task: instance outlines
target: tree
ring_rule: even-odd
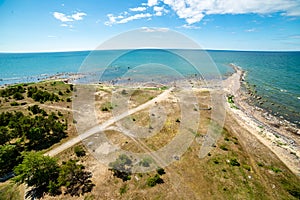
[[[159,175],[161,175],[165,174],[165,170],[163,168],[159,168],[156,170]]]
[[[12,169],[15,165],[18,159],[18,157],[20,154],[19,155],[18,150],[16,145],[2,145],[4,146],[0,146],[0,177],[12,171]]]
[[[61,167],[59,172],[58,183],[59,186],[63,186],[67,187],[65,193],[69,193],[72,196],[76,195],[77,196],[91,191],[94,185],[90,179],[92,175],[90,172],[84,171],[84,166],[79,164],[76,164],[76,161],[72,160],[66,161],[68,162],[63,163]]]
[[[9,141],[10,141],[11,137],[11,136],[8,129],[6,127],[0,126],[0,145],[2,145]]]
[[[163,179],[161,178],[160,177],[157,173],[154,177],[149,177],[147,180],[147,185],[151,187],[155,186],[156,184],[160,184],[164,183]]]
[[[42,108],[41,110],[40,107],[37,105],[33,105],[35,106],[28,107],[28,110],[32,112],[33,114],[37,114],[42,112]]]
[[[50,182],[50,181],[54,181],[57,179],[58,175],[59,165],[58,167],[56,159],[46,156],[39,152],[35,152],[31,151],[32,152],[26,152],[22,153],[23,157],[24,157],[22,163],[17,166],[14,168],[14,172],[16,176],[13,180],[18,183],[25,183],[29,186],[32,186],[36,188],[42,188],[42,189],[47,191],[47,188]]]
[[[14,99],[19,100],[20,100],[24,99],[23,95],[19,92],[16,92],[13,96]]]
[[[130,177],[131,171],[131,166],[132,162],[130,158],[127,155],[123,154],[122,154],[113,162],[109,163],[109,166],[113,172],[113,175],[123,180],[124,181],[130,180],[132,178]]]
[[[80,146],[76,146],[74,149],[74,153],[75,153],[77,157],[81,157],[86,155],[86,153],[84,149]]]

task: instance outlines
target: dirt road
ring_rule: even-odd
[[[84,133],[76,137],[71,139],[57,147],[49,151],[44,154],[45,155],[53,156],[69,148],[83,140],[99,132],[103,131],[111,125],[124,118],[135,113],[140,111],[153,105],[157,102],[161,101],[165,99],[169,96],[169,94],[174,88],[175,87],[171,87],[156,97],[149,101],[135,108],[128,110],[128,111],[116,116],[114,116],[103,123],[97,126],[93,127]]]

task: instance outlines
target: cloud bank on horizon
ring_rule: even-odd
[[[300,0],[253,0],[249,1],[241,0],[148,0],[148,3],[142,3],[139,7],[131,8],[123,12],[116,15],[111,13],[107,15],[108,19],[104,24],[108,26],[111,26],[115,24],[123,24],[135,20],[145,18],[150,20],[153,17],[158,17],[166,15],[172,11],[181,19],[185,20],[186,24],[182,27],[190,28],[193,24],[200,22],[205,16],[219,14],[219,15],[230,14],[234,15],[237,14],[251,14],[266,15],[274,13],[281,13],[282,16],[296,17],[300,16]]]

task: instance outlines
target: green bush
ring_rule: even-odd
[[[226,145],[221,145],[220,148],[221,149],[224,151],[228,151],[228,147],[227,149]]]
[[[23,95],[19,92],[16,92],[13,96],[14,99],[19,100],[20,100],[24,99]]]
[[[163,179],[161,178],[160,177],[157,173],[154,177],[149,177],[147,180],[147,185],[151,187],[154,187],[155,185],[164,183]]]
[[[105,112],[109,111],[110,110],[106,107],[102,107],[101,110]]]
[[[20,104],[16,102],[13,102],[9,105],[14,106],[19,106]]]
[[[56,102],[60,100],[60,98],[56,95],[54,93],[50,93],[46,91],[38,90],[37,87],[28,87],[27,96],[38,102],[43,103],[47,101],[56,101]]]
[[[240,164],[237,160],[236,158],[232,158],[234,159],[230,159],[230,165],[235,166],[240,166]]]
[[[215,158],[216,159],[213,159],[214,164],[219,164],[221,162],[219,160]]]
[[[251,171],[251,167],[248,165],[243,165],[243,168],[247,170],[247,171]]]
[[[256,164],[260,167],[264,167],[264,164],[260,162],[259,162]]]
[[[35,106],[29,106],[28,109],[30,111],[34,114],[37,114],[42,113],[43,110],[37,105],[33,105]]]
[[[156,170],[159,175],[161,175],[165,174],[165,170],[163,168],[159,168]]]
[[[228,103],[233,104],[234,102],[233,98],[235,97],[232,95],[228,96],[227,99]]]
[[[25,89],[20,85],[16,86],[13,86],[5,88],[7,89],[0,90],[0,96],[3,97],[9,97],[17,93],[24,93],[25,91]]]
[[[74,149],[74,153],[75,153],[77,157],[81,157],[86,155],[86,153],[84,149],[80,146],[76,146]]]

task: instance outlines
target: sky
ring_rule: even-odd
[[[170,0],[42,0],[0,0],[0,52],[46,52],[91,50],[96,49],[99,45],[112,37],[127,31],[143,28],[153,28],[159,30],[173,30],[183,34],[195,41],[204,49],[229,50],[300,51],[300,0]]]

